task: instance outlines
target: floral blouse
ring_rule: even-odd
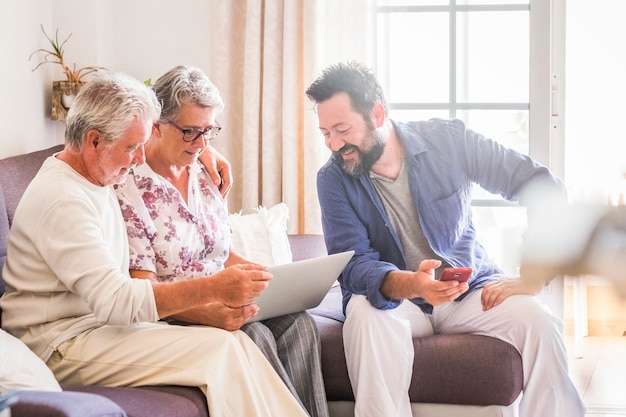
[[[114,185],[127,229],[130,249],[130,269],[151,271],[156,273],[158,280],[166,282],[210,275],[224,269],[224,263],[228,257],[231,241],[231,230],[226,205],[219,192],[204,169],[198,162],[188,167],[190,175],[187,205],[178,190],[165,179],[153,171],[146,163],[134,168],[124,184]]]

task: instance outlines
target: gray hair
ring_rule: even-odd
[[[195,67],[177,66],[167,72],[157,79],[153,87],[153,89],[162,107],[160,122],[164,123],[173,120],[177,117],[182,106],[191,104],[214,109],[218,113],[223,110],[224,104],[218,89],[201,69]]]
[[[99,72],[92,77],[86,84],[82,86],[67,114],[66,121],[65,141],[67,146],[77,150],[82,149],[83,141],[90,130],[99,130],[103,140],[108,142],[113,141],[120,137],[134,121],[157,121],[161,110],[160,105],[153,92],[140,81],[126,74],[121,73]]]

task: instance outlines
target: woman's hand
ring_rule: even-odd
[[[232,177],[231,164],[227,159],[211,146],[207,146],[204,151],[200,154],[199,158],[200,162],[204,165],[207,171],[214,183],[218,188],[223,198],[226,199],[227,196],[232,186]]]

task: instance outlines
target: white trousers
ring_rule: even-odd
[[[348,371],[355,397],[355,417],[412,417],[408,392],[411,379],[414,353],[412,337],[443,333],[469,333],[491,336],[505,341],[516,347],[522,356],[524,378],[523,393],[520,404],[520,417],[583,417],[585,412],[583,404],[568,374],[567,354],[563,338],[563,324],[536,296],[518,295],[507,298],[502,304],[488,311],[482,311],[481,290],[475,290],[461,302],[451,302],[435,308],[432,315],[425,314],[413,303],[405,301],[398,308],[391,310],[377,310],[361,295],[352,296],[348,304],[343,332]]]
[[[194,326],[179,326],[156,323],[143,323],[131,326],[107,326],[87,331],[73,339],[62,344],[47,363],[62,384],[75,385],[132,386],[151,385],[170,385],[197,386],[205,393],[211,417],[288,416],[308,416],[252,340],[241,331],[230,332],[210,327]]]

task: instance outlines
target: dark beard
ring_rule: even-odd
[[[340,166],[345,172],[354,177],[357,177],[366,172],[370,171],[372,166],[380,159],[384,149],[384,143],[377,131],[373,130],[370,133],[369,139],[367,145],[370,145],[369,149],[363,150],[353,145],[346,145],[339,150],[332,153],[339,162]],[[356,150],[359,156],[358,160],[349,162],[345,161],[342,156],[342,153],[352,149]]]

